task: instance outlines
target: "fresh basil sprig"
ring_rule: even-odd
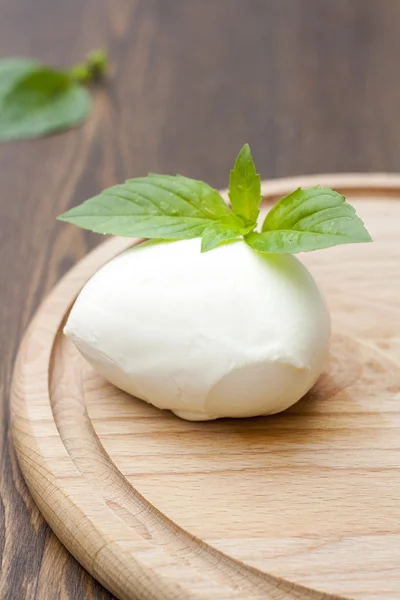
[[[124,184],[111,187],[58,217],[58,219],[100,233],[131,237],[177,240],[202,237],[201,251],[205,252],[221,244],[241,238],[253,249],[262,253],[295,253],[320,249],[340,244],[358,242],[370,242],[371,238],[353,207],[346,202],[344,197],[330,188],[317,186],[307,189],[299,188],[279,201],[266,216],[260,233],[255,232],[261,199],[260,178],[256,171],[248,144],[241,149],[230,176],[229,193],[231,208],[227,206],[218,192],[206,183],[181,176],[171,176],[151,174],[146,177],[127,180]]]
[[[103,51],[98,50],[89,54],[85,62],[68,70],[59,70],[29,59],[6,59],[0,61],[0,141],[6,141],[39,137],[79,125],[86,117],[90,109],[90,95],[84,86],[102,77],[107,70],[107,57]]]

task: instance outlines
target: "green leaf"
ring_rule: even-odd
[[[76,65],[69,69],[68,73],[72,80],[85,84],[98,81],[106,75],[108,70],[108,57],[106,52],[101,49],[90,52],[84,63]]]
[[[242,148],[231,175],[229,190],[233,211],[226,205],[218,192],[206,183],[181,176],[174,176],[151,174],[146,177],[127,180],[124,184],[112,187],[61,215],[58,219],[98,233],[163,240],[188,239],[202,237],[201,251],[206,252],[224,243],[230,242],[242,237],[251,248],[264,253],[295,253],[314,250],[345,243],[372,241],[369,234],[353,208],[345,200],[343,196],[326,187],[300,188],[282,199],[274,206],[265,219],[260,234],[254,231],[260,198],[260,180],[255,170],[248,144]]]
[[[234,168],[230,173],[229,192],[229,196],[233,211],[237,215],[243,218],[246,223],[255,225],[259,212],[259,206],[261,199],[261,188],[260,177],[256,172],[249,145],[245,144],[239,153]]]
[[[128,180],[126,183],[130,182],[150,185],[152,191],[155,187],[167,198],[172,193],[182,200],[178,206],[179,210],[190,211],[195,210],[197,214],[215,219],[217,217],[223,218],[231,216],[231,211],[217,190],[202,181],[196,180],[179,175],[174,176],[154,174],[150,173],[147,177]]]
[[[33,61],[13,60],[0,62],[0,141],[37,137],[78,125],[84,120],[90,108],[90,97],[87,91],[78,84],[72,81],[68,74],[46,67],[42,67]]]
[[[306,189],[299,188],[278,202],[267,215],[263,224],[261,233],[253,232],[245,236],[245,241],[255,250],[266,253],[294,253],[310,251],[347,243],[370,242],[371,238],[360,218],[356,214],[355,209],[345,201],[345,197],[327,188],[317,186],[312,188]]]
[[[6,59],[0,60],[0,99],[12,89],[18,82],[18,81],[34,72],[41,69],[41,65],[36,61],[30,59],[18,58],[13,58],[11,59]]]
[[[235,240],[241,237],[244,232],[243,226],[237,221],[235,222],[233,219],[226,222],[220,221],[211,224],[203,231],[202,237],[201,252],[206,252],[216,247],[221,244]]]
[[[165,239],[187,239],[200,237],[208,226],[224,217],[229,218],[231,213],[218,192],[203,182],[180,176],[168,176],[152,174],[146,177],[128,180],[124,184],[115,186],[88,200],[57,218],[99,233],[112,234],[129,237],[141,237]]]

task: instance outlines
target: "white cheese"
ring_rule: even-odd
[[[121,389],[162,409],[169,409],[182,418],[193,420],[205,420],[223,417],[246,417],[277,413],[297,402],[315,383],[324,365],[329,347],[330,323],[328,310],[312,276],[293,255],[262,255],[252,250],[242,241],[224,245],[206,253],[200,253],[200,239],[168,243],[144,244],[122,254],[101,268],[83,288],[71,311],[65,331],[83,355],[101,375]]]

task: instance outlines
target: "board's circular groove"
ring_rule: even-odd
[[[234,598],[290,600],[296,598],[303,600],[340,597],[332,593],[325,594],[270,574],[198,539],[167,517],[132,485],[118,467],[103,445],[87,411],[81,360],[61,334],[61,327],[69,308],[84,282],[105,262],[132,244],[130,240],[114,238],[100,246],[79,263],[56,287],[40,308],[27,333],[20,350],[15,370],[12,399],[14,439],[20,464],[32,494],[47,520],[61,540],[81,563],[119,598],[178,599]],[[362,193],[369,198],[400,195],[400,176],[377,175],[352,175],[310,176],[265,182],[262,191],[268,197],[283,195],[299,185],[328,184],[338,189],[352,190],[353,194]],[[398,368],[396,341],[391,341],[389,348],[372,347],[371,351],[382,356],[377,361],[379,368],[390,373]],[[362,340],[363,345],[368,347],[368,340]]]

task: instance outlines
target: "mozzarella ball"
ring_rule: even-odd
[[[297,402],[315,383],[326,361],[330,336],[330,319],[326,305],[313,278],[301,262],[291,255],[263,255],[252,250],[242,241],[226,244],[206,253],[200,253],[201,240],[196,239],[176,242],[144,243],[125,252],[104,265],[85,285],[72,308],[64,331],[94,368],[106,379],[123,390],[161,409],[168,409],[187,420],[207,420],[225,417],[247,417],[277,413]]]

